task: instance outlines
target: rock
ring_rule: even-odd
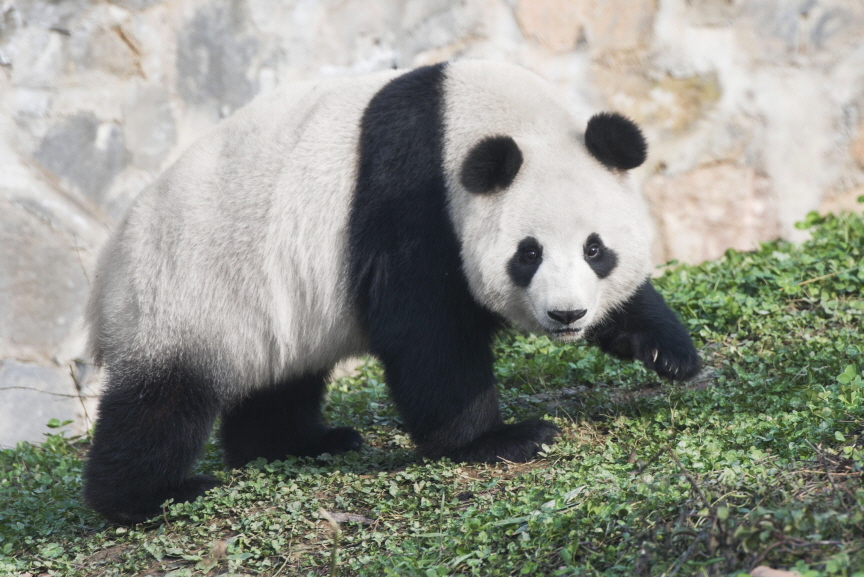
[[[160,3],[165,0],[111,0],[112,3],[130,10],[143,10]]]
[[[257,75],[251,70],[259,43],[254,36],[246,33],[247,15],[243,2],[235,1],[205,5],[196,12],[194,16],[179,32],[177,42],[177,90],[184,100],[193,104],[215,104],[220,114],[225,115],[245,104],[257,93]]]
[[[74,330],[81,331],[77,323],[82,316],[89,289],[89,285],[73,239],[54,229],[33,210],[23,205],[15,205],[0,196],[0,296],[0,350],[4,356],[35,360],[52,358],[57,347]]]
[[[858,135],[851,148],[852,157],[861,168],[864,169],[864,122],[862,122],[858,129]]]
[[[688,0],[686,13],[687,21],[697,26],[714,27],[722,27],[731,25],[738,11],[735,3],[728,0]]]
[[[18,14],[14,7],[11,6],[0,11],[0,47],[4,46],[15,34],[17,31],[19,26],[18,21]]]
[[[657,0],[634,0],[627,3],[626,8],[614,0],[595,0],[591,23],[588,29],[588,44],[592,51],[622,51],[633,50],[647,45],[651,38],[657,6]]]
[[[619,69],[598,65],[591,71],[607,100],[615,110],[627,115],[645,128],[650,127],[669,133],[679,133],[690,129],[693,124],[706,116],[723,95],[717,75],[697,75],[678,77],[664,75],[658,78],[647,78],[639,66],[625,66]]]
[[[753,78],[754,103],[764,123],[756,136],[755,148],[747,162],[760,170],[770,179],[772,189],[777,198],[776,210],[781,234],[788,240],[803,241],[810,235],[807,231],[796,229],[794,225],[809,212],[817,210],[826,191],[837,186],[843,165],[850,164],[839,152],[848,146],[848,142],[841,148],[838,141],[837,129],[843,119],[842,112],[830,101],[833,90],[830,77],[815,69],[803,70],[794,74],[787,69],[765,69]]]
[[[63,120],[51,127],[33,156],[45,169],[74,186],[86,196],[98,204],[115,177],[128,163],[129,157],[124,144],[122,132],[115,122],[103,122],[91,113],[82,113]]]
[[[66,63],[64,52],[66,41],[63,33],[51,29],[31,26],[21,26],[12,38],[7,38],[0,51],[0,63],[16,85],[24,87],[38,87],[51,86],[56,78],[62,74]]]
[[[114,26],[108,29],[101,29],[88,41],[85,56],[83,60],[88,66],[99,69],[110,74],[121,76],[140,73],[140,64],[138,60],[138,50],[120,26]]]
[[[758,61],[773,64],[792,64],[808,62],[826,64],[836,61],[848,51],[860,45],[860,33],[864,17],[864,5],[858,0],[837,0],[821,2],[790,2],[783,0],[755,0],[750,2],[741,3],[736,15],[735,23],[744,49]]]
[[[678,259],[685,262],[696,263],[722,256],[727,248],[750,250],[758,246],[758,242],[773,239],[778,234],[773,203],[766,181],[757,175],[752,168],[725,164],[697,168],[691,172],[675,176],[655,175],[646,180],[643,191],[660,226],[659,238],[662,260]]]
[[[864,197],[864,185],[849,189],[836,194],[827,196],[822,202],[818,210],[822,214],[832,213],[837,214],[841,212],[864,212],[864,202],[859,202],[858,198]]]
[[[133,165],[155,172],[159,169],[163,160],[176,142],[176,129],[169,95],[163,87],[156,85],[136,85],[134,94],[124,111],[124,134],[126,146],[131,154]]]
[[[628,3],[626,9],[614,1],[604,0],[590,0],[575,2],[568,0],[520,0],[516,7],[516,18],[525,36],[534,40],[552,52],[563,52],[571,50],[584,43],[594,52],[631,50],[647,45],[651,36],[654,16],[657,8],[655,0],[635,0]]]
[[[590,2],[574,2],[567,0],[520,0],[516,7],[516,18],[525,36],[539,43],[544,47],[554,52],[562,52],[572,50],[581,40],[585,40],[586,28],[589,22],[591,7]]]
[[[412,57],[419,54],[442,47],[458,45],[461,39],[475,37],[480,23],[477,10],[472,10],[466,3],[460,6],[453,3],[436,0],[432,1],[409,3],[403,15],[399,33],[394,43],[397,60],[395,64],[405,66],[413,65]]]
[[[86,12],[91,0],[65,0],[61,2],[38,0],[17,0],[14,4],[14,8],[20,12],[22,20],[29,27],[48,29],[68,30],[72,21],[81,14]]]
[[[75,435],[83,432],[84,415],[83,398],[80,398],[68,368],[57,366],[43,366],[10,360],[0,361],[0,446],[14,446],[18,441],[41,442],[44,438],[44,434],[52,431],[45,425],[53,418],[61,421],[72,420],[80,424],[65,429]]]

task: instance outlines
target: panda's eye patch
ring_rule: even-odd
[[[532,237],[525,237],[518,245],[515,252],[508,263],[507,270],[512,282],[517,286],[523,288],[527,288],[531,282],[542,261],[543,250],[537,240]]]
[[[593,233],[588,236],[583,247],[583,253],[586,261],[598,277],[602,279],[610,275],[617,265],[617,255],[615,251],[605,245],[600,237],[597,233]]]

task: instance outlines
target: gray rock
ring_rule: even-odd
[[[734,3],[727,0],[690,0],[687,4],[688,9],[686,16],[689,22],[698,26],[727,26],[731,24],[736,15],[736,7]]]
[[[410,58],[421,52],[449,44],[464,36],[471,34],[478,24],[471,11],[463,3],[455,6],[451,3],[437,1],[425,3],[423,11],[418,14],[406,14],[411,18],[404,22],[395,46],[398,54],[407,61],[397,63],[403,66],[410,65]]]
[[[836,62],[846,52],[860,45],[861,31],[864,26],[864,5],[858,0],[755,0],[742,4],[735,25],[745,38],[745,50],[760,61],[778,64],[828,64]]]
[[[16,11],[14,7],[10,7],[0,10],[0,48],[13,37],[18,28],[18,23]]]
[[[133,42],[128,36],[124,36],[119,26],[113,25],[104,17],[95,22],[88,21],[77,25],[73,33],[65,42],[65,55],[77,71],[99,70],[118,77],[127,76],[133,76],[139,73],[139,60]]]
[[[177,57],[177,89],[183,99],[190,103],[200,105],[215,104],[218,111],[233,111],[245,104],[258,92],[257,77],[250,69],[258,47],[258,40],[246,32],[248,18],[243,0],[234,0],[229,3],[215,3],[202,7],[179,33]]]
[[[53,228],[43,216],[0,198],[0,303],[0,349],[4,354],[22,359],[51,359],[56,348],[74,328],[82,314],[89,290],[89,285],[71,239]]]
[[[132,156],[133,165],[155,172],[159,169],[162,161],[176,141],[176,128],[169,96],[161,86],[142,86],[124,112],[125,121],[124,126],[125,142]]]
[[[106,191],[117,174],[128,164],[129,156],[125,148],[121,130],[116,124],[108,122],[103,123],[92,113],[83,113],[66,119],[51,127],[33,156],[46,169],[75,186],[84,194],[97,203],[102,201]]]
[[[27,25],[47,29],[55,29],[67,33],[71,22],[96,2],[90,0],[17,0],[13,3],[17,11],[21,13],[23,22]]]
[[[826,10],[822,15],[820,15],[810,32],[810,42],[817,48],[822,49],[835,38],[837,37],[847,28],[850,21],[854,22],[854,16],[845,10],[840,9]]]
[[[65,367],[28,364],[12,360],[0,361],[0,446],[13,446],[20,441],[39,442],[44,440],[44,434],[52,431],[46,425],[50,419],[67,420],[78,420],[83,412],[82,401],[77,394],[73,379]],[[81,430],[71,427],[70,432],[77,433]]]
[[[110,0],[112,4],[123,7],[130,10],[143,10],[157,4],[163,2],[163,0]]]

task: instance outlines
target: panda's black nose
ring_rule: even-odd
[[[585,316],[587,309],[580,309],[578,310],[571,310],[561,311],[559,310],[547,311],[547,315],[552,319],[564,325],[568,325]]]

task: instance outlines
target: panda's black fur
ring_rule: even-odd
[[[542,443],[551,443],[558,431],[552,423],[538,419],[505,425],[500,415],[493,376],[492,338],[506,320],[474,297],[464,270],[462,244],[448,213],[448,178],[445,172],[444,80],[447,68],[444,64],[417,69],[390,79],[367,104],[361,119],[356,178],[347,225],[347,287],[370,351],[382,361],[389,390],[406,428],[423,456],[482,462],[531,460]],[[105,359],[108,375],[91,450],[86,463],[84,497],[88,505],[113,521],[132,524],[155,515],[166,499],[191,500],[217,484],[212,477],[188,476],[217,418],[221,420],[219,435],[228,467],[239,467],[259,457],[274,461],[288,455],[312,456],[360,449],[363,440],[353,428],[327,428],[320,413],[330,366],[253,387],[237,397],[226,397],[216,385],[238,377],[222,368],[224,352],[195,345],[165,358],[117,354]],[[698,371],[698,357],[686,331],[646,278],[631,295],[586,331],[586,336],[612,355],[640,360],[663,376],[686,380]],[[492,134],[475,144],[460,166],[460,179],[467,192],[477,195],[497,194],[512,185],[523,162],[522,151],[508,134]],[[630,169],[644,161],[645,143],[635,125],[617,115],[606,115],[589,123],[585,146],[602,164],[615,169]],[[528,236],[515,246],[506,270],[514,286],[527,288],[544,260],[540,241]],[[600,280],[612,274],[618,262],[616,253],[596,234],[585,239],[585,259]],[[566,329],[586,312],[549,310],[549,316]],[[96,334],[110,345],[111,334]]]
[[[607,167],[623,170],[628,170],[640,166],[645,160],[647,156],[647,145],[638,127],[621,115],[610,113],[599,113],[590,119],[586,127],[585,138],[586,147],[591,154]]]

